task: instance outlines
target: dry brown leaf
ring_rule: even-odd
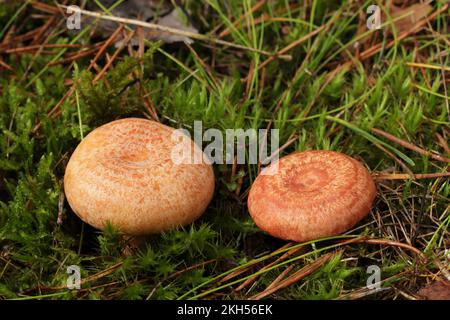
[[[113,10],[112,14],[118,17],[130,19],[137,19],[143,21],[155,23],[162,26],[174,28],[198,34],[198,30],[191,25],[184,11],[177,7],[172,6],[171,1],[165,0],[130,0],[123,3]],[[154,30],[145,30],[144,34],[144,38],[151,41],[160,40],[167,43],[179,42],[192,43],[193,40],[185,36],[176,35],[166,32]],[[117,29],[117,23],[112,21],[100,20],[98,23],[98,32],[102,37],[107,38]],[[106,7],[110,7],[116,1],[110,0],[101,0],[100,2]],[[139,40],[137,35],[131,39],[132,45],[138,45]],[[120,47],[124,39],[123,37],[119,37],[116,42],[116,47]],[[91,4],[88,8],[96,11],[100,11],[97,5]],[[94,18],[89,18],[89,21],[94,21]],[[134,26],[129,27],[134,28]]]
[[[421,289],[417,292],[417,294],[425,299],[430,300],[450,300],[450,282],[448,281],[437,281]]]
[[[396,6],[392,4],[390,8],[390,14],[393,20],[400,18],[400,19],[394,22],[397,34],[408,31],[414,28],[417,23],[428,16],[432,10],[432,6],[426,3],[417,3],[405,8],[401,8]]]
[[[408,5],[405,1],[401,0],[389,2],[386,6],[389,11],[390,16],[394,22],[393,23],[397,34],[401,34],[402,32],[411,31],[414,27],[431,13],[433,8],[429,3],[417,3]],[[377,33],[370,33],[358,42],[357,45],[363,50],[364,50],[373,45],[373,40],[377,38]],[[356,36],[360,36],[368,31],[366,24],[367,15],[362,11],[359,18],[360,20],[357,31]],[[387,23],[388,19],[384,10],[381,10],[381,24]],[[392,26],[387,24],[388,31],[392,34]],[[417,29],[418,32],[420,29]]]
[[[198,33],[198,30],[189,24],[185,22],[181,10],[175,9],[157,21],[158,24],[164,26],[191,32]],[[166,32],[162,32],[148,31],[145,36],[150,40],[161,40],[167,43],[178,42],[184,42],[189,44],[193,42],[193,40],[185,36],[177,35]]]

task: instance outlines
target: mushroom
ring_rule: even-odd
[[[273,236],[287,240],[302,242],[339,234],[348,230],[369,213],[376,192],[376,188],[369,172],[363,165],[354,159],[344,154],[332,151],[305,151],[291,154],[280,159],[266,168],[264,172],[257,177],[251,188],[248,199],[248,209],[256,225]]]
[[[108,221],[126,235],[143,235],[161,232],[179,225],[186,225],[198,218],[205,210],[213,195],[215,181],[212,166],[204,161],[197,164],[187,163],[174,163],[173,158],[173,148],[181,146],[204,159],[202,150],[189,138],[183,135],[181,141],[174,141],[174,129],[153,121],[135,118],[128,118],[111,122],[96,129],[87,135],[77,147],[69,160],[64,177],[64,188],[67,199],[74,212],[85,222],[99,229],[103,229]]]

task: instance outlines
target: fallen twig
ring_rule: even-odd
[[[174,28],[164,26],[134,19],[130,19],[119,17],[114,16],[106,15],[102,13],[94,12],[80,9],[79,12],[87,16],[89,16],[104,20],[112,21],[129,25],[141,26],[141,27],[145,28],[187,37],[201,41],[205,41],[217,44],[231,47],[258,53],[268,56],[274,56],[286,60],[290,60],[292,57],[289,55],[281,55],[272,53],[267,51],[245,46],[230,42],[214,38],[201,34],[197,33]],[[66,9],[69,7],[62,5],[57,5],[62,8]]]
[[[372,132],[374,133],[400,145],[406,148],[416,152],[422,155],[431,157],[432,158],[439,161],[450,163],[450,158],[445,157],[441,155],[433,153],[429,151],[423,149],[413,144],[403,140],[397,137],[382,130],[373,127]]]
[[[387,174],[379,173],[373,173],[372,175],[373,179],[377,181],[382,180],[398,180],[419,179],[429,179],[445,177],[450,177],[450,172],[444,172],[442,173],[430,173],[418,174],[398,173]]]
[[[279,284],[265,290],[264,291],[249,298],[251,300],[259,300],[270,295],[299,281],[317,270],[327,262],[340,253],[341,252],[335,253],[329,253],[320,257],[312,263],[307,265],[299,270]]]

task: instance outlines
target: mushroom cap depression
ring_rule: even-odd
[[[282,239],[302,242],[339,234],[348,230],[368,214],[376,193],[376,189],[370,174],[366,168],[356,160],[344,154],[331,151],[305,151],[291,154],[280,159],[266,168],[264,172],[257,177],[251,188],[248,199],[249,212],[257,226],[272,235]]]
[[[76,148],[67,166],[64,179],[65,194],[72,209],[83,221],[99,229],[103,229],[108,221],[125,234],[134,235],[142,235],[160,232],[176,226],[189,224],[204,212],[213,195],[215,181],[212,166],[203,161],[203,152],[189,137],[180,134],[175,142],[173,138],[174,129],[153,121],[135,118],[128,118],[111,122],[96,129],[89,133]],[[200,157],[198,164],[173,162],[173,151],[176,146]]]

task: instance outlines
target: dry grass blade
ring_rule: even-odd
[[[392,152],[390,151],[379,143],[374,143],[374,145],[385,153],[390,157],[403,168],[403,169],[411,178],[414,174],[410,168],[400,159]]]
[[[219,281],[218,280],[219,285],[221,283],[227,282],[232,279],[246,272],[252,268],[256,266],[255,265],[251,265],[244,268],[242,268],[230,273],[224,277]]]
[[[286,278],[287,275],[291,272],[294,267],[293,263],[292,265],[289,266],[278,275],[275,279],[266,289],[267,290],[269,290],[277,286],[282,280]]]
[[[379,289],[371,289],[366,286],[352,291],[348,293],[342,295],[336,298],[335,300],[355,300],[363,298],[367,296],[375,294],[384,291],[392,289],[388,287],[382,288],[381,285],[385,283],[399,278],[409,273],[409,271],[405,271],[397,274],[388,278],[384,279],[377,283],[381,286],[380,287]]]
[[[105,51],[108,47],[112,45],[116,39],[123,30],[123,25],[121,24],[112,34],[100,49],[88,67],[88,70],[90,70],[93,66],[95,63]]]
[[[103,68],[100,73],[99,72],[95,78],[94,77],[93,83],[97,82],[106,72],[113,62],[117,57],[119,54],[126,46],[133,36],[135,32],[134,31],[130,31],[125,39],[122,43],[121,45],[115,52],[111,58]]]
[[[335,256],[339,254],[339,253],[329,253],[320,257],[312,263],[306,266],[299,270],[277,285],[267,289],[262,292],[251,297],[250,300],[259,300],[272,294],[297,282],[316,271]]]
[[[315,30],[303,36],[297,40],[291,43],[287,46],[277,52],[276,56],[281,56],[285,54],[294,48],[305,42],[325,29],[326,25],[321,26]],[[260,64],[259,69],[259,70],[263,68],[268,64],[274,60],[274,57],[270,57],[262,63]]]
[[[363,61],[368,59],[383,50],[390,48],[406,38],[411,35],[415,33],[422,28],[428,23],[433,20],[442,13],[447,11],[449,7],[449,4],[446,4],[437,10],[426,18],[421,20],[417,22],[415,26],[408,30],[399,34],[397,38],[392,40],[385,44],[383,43],[378,43],[364,51],[358,56],[358,61]],[[355,60],[350,60],[345,63],[340,65],[335,69],[329,72],[329,75],[334,74],[337,72],[341,72],[350,68],[355,64]]]
[[[418,249],[408,244],[396,241],[385,239],[381,239],[365,237],[360,237],[352,239],[341,242],[341,245],[356,244],[360,243],[371,244],[390,246],[406,249],[412,252],[418,256],[421,260],[421,262],[425,262],[429,260],[428,259],[425,254]]]
[[[10,71],[13,71],[13,68],[7,64],[2,60],[0,58],[0,67],[2,67]]]
[[[112,45],[114,41],[123,30],[123,25],[120,25],[110,37],[110,38],[106,40],[100,48],[95,56],[91,61],[87,69],[88,70],[92,69],[96,64],[96,62],[105,51],[108,47]],[[63,103],[70,97],[71,97],[75,90],[75,86],[72,86],[62,98],[58,102],[55,106],[48,114],[48,116],[52,116],[52,119],[56,119],[56,117],[61,113],[58,110]],[[42,123],[38,123],[33,129],[32,132],[34,134],[38,131]],[[112,61],[108,61],[108,64],[111,65]]]
[[[96,48],[92,49],[79,52],[75,54],[68,55],[67,58],[66,58],[56,61],[49,63],[49,66],[62,65],[71,63],[78,60],[95,54],[99,50]]]
[[[250,10],[250,11],[242,15],[232,23],[232,26],[235,27],[242,21],[248,17],[249,15],[254,13],[264,6],[267,1],[268,0],[261,0],[255,4]],[[228,27],[220,33],[218,37],[221,38],[222,38],[228,35],[232,32],[232,28]]]
[[[290,60],[292,56],[285,55],[281,55],[272,53],[262,50],[257,49],[222,40],[214,38],[204,35],[179,29],[177,29],[143,21],[112,16],[107,15],[100,13],[79,9],[82,14],[100,19],[107,20],[130,25],[139,26],[145,28],[152,29],[158,31],[165,32],[194,39],[201,41],[205,41],[221,45],[249,51],[259,53],[268,56],[274,56],[281,59]],[[66,9],[68,7],[63,5],[58,5],[62,8]]]
[[[145,300],[149,300],[153,295],[158,287],[159,287],[166,281],[177,278],[177,277],[182,275],[190,271],[194,270],[198,268],[203,267],[212,263],[217,262],[217,259],[212,259],[205,261],[185,268],[170,275],[165,278],[154,286],[154,287]]]
[[[25,47],[10,49],[5,50],[4,53],[8,54],[15,53],[23,53],[33,51],[35,51],[42,48],[78,48],[82,46],[78,44],[43,44],[41,45],[33,45]]]
[[[97,280],[113,273],[114,272],[123,265],[123,262],[120,262],[106,269],[91,276],[86,277],[81,280],[81,285]],[[67,285],[59,285],[61,286],[49,287],[40,287],[41,290],[51,291],[55,291],[67,289]]]
[[[261,269],[259,270],[265,270],[285,260],[292,255],[297,253],[301,251],[305,247],[299,247],[290,250],[274,261],[265,266]],[[235,290],[238,292],[242,290],[250,285],[255,282],[258,278],[258,276],[255,276],[248,279],[244,282],[237,288]]]
[[[441,155],[436,154],[418,147],[413,144],[403,140],[397,137],[382,130],[373,127],[372,132],[387,139],[400,145],[406,148],[416,152],[422,155],[431,157],[432,158],[439,161],[444,162],[450,163],[450,158],[445,157]]]
[[[436,65],[421,63],[412,62],[408,62],[405,64],[411,67],[422,68],[424,68],[436,70],[450,71],[450,67],[444,66]]]
[[[239,269],[223,277],[218,283],[221,283],[226,282],[244,273],[259,264],[252,264],[247,267]],[[278,249],[274,251],[274,254],[282,250],[284,250],[292,246],[292,243],[287,243]]]
[[[441,134],[437,133],[436,132],[436,136],[438,140],[438,144],[444,149],[445,153],[450,155],[450,148],[447,141],[446,140]]]
[[[379,173],[375,173],[372,175],[374,180],[376,181],[387,180],[398,180],[419,179],[429,179],[445,177],[450,177],[450,172],[444,172],[442,173],[435,173],[415,174],[411,175],[407,173],[397,173],[387,174]]]

